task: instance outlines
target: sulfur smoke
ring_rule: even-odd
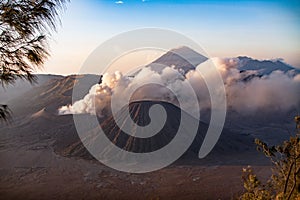
[[[157,82],[160,86],[149,86],[136,90],[130,101],[145,100],[162,100],[177,104],[176,97],[180,96],[185,99],[186,107],[192,113],[195,102],[191,102],[187,92],[189,84],[193,88],[198,98],[198,102],[201,109],[206,109],[210,107],[210,97],[204,79],[198,71],[205,70],[205,67],[212,67],[211,64],[216,66],[223,79],[226,91],[228,108],[238,112],[249,113],[249,114],[264,110],[283,111],[287,111],[291,109],[299,109],[300,101],[300,74],[293,74],[280,71],[274,71],[268,75],[259,75],[258,71],[253,70],[249,70],[241,72],[238,68],[240,61],[238,58],[213,58],[197,66],[197,70],[192,70],[185,74],[179,72],[171,66],[167,67],[160,71],[156,71],[148,67],[143,68],[138,74],[133,77],[124,76],[121,72],[116,72],[112,74],[103,74],[102,83],[92,86],[88,94],[82,99],[71,105],[62,106],[59,110],[59,114],[84,114],[82,113],[96,114],[101,116],[106,114],[107,106],[110,106],[112,93],[116,96],[119,102],[123,100],[122,96],[128,94],[137,84],[142,85],[150,80]],[[171,92],[166,87],[172,88],[175,93]]]

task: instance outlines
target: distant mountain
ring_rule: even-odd
[[[205,62],[208,58],[200,54],[188,47],[184,46],[178,48],[172,49],[154,61],[150,64],[151,68],[155,68],[159,67],[152,64],[158,64],[171,67],[174,66],[174,69],[176,69],[183,72],[183,73],[187,73],[189,70],[193,70],[197,67],[196,66],[203,62]]]
[[[80,99],[84,97],[88,92],[91,86],[97,83],[100,77],[96,75],[80,75],[60,76],[56,76],[47,75],[46,80],[43,84],[41,83],[29,88],[25,84],[23,89],[20,85],[18,89],[13,88],[9,89],[18,91],[18,94],[14,95],[8,96],[10,100],[6,102],[14,114],[14,116],[19,116],[31,114],[41,110],[46,107],[49,112],[56,113],[58,108],[64,105],[71,104],[72,102],[72,95],[74,83],[78,86],[78,90],[76,99]]]
[[[177,70],[183,74],[186,74],[188,71],[193,70],[200,64],[209,59],[204,56],[190,48],[185,46],[172,49],[161,56],[149,64],[144,67],[150,67],[152,70],[160,72],[166,67],[172,67]],[[255,77],[259,77],[270,74],[274,71],[278,70],[291,75],[299,74],[300,70],[292,66],[287,64],[280,60],[259,60],[255,59],[245,56],[240,56],[235,58],[239,59],[238,60],[238,64],[237,68],[240,72],[244,74],[243,81],[248,81]],[[134,76],[142,69],[139,69],[131,75]],[[250,73],[246,73],[249,71],[253,71],[256,73]]]
[[[6,103],[10,100],[15,98],[21,95],[35,87],[41,86],[42,85],[53,79],[61,79],[64,77],[59,75],[43,74],[38,74],[36,76],[37,78],[36,82],[32,84],[26,80],[19,79],[18,78],[14,84],[8,85],[3,88],[4,87],[0,87],[0,103]]]
[[[274,71],[278,70],[286,73],[286,72],[290,71],[294,73],[300,73],[300,69],[295,68],[279,60],[258,60],[243,56],[238,56],[240,57],[236,57],[239,59],[239,63],[238,68],[240,71],[255,70],[258,72],[258,75],[267,75],[273,72]]]

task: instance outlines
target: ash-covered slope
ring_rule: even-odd
[[[130,116],[126,113],[125,109],[120,110],[115,119],[111,116],[109,117],[101,123],[101,128],[113,144],[129,152],[142,153],[155,151],[165,146],[173,139],[177,132],[180,122],[181,112],[188,117],[191,123],[198,123],[199,127],[195,138],[192,144],[183,156],[182,155],[183,160],[195,161],[198,160],[198,153],[207,131],[208,125],[193,118],[176,106],[167,102],[155,101],[140,101],[138,102],[132,102],[129,106]],[[213,162],[223,162],[225,158],[229,162],[241,162],[237,155],[241,155],[256,154],[253,139],[251,136],[234,133],[227,130],[223,130],[222,134],[213,151],[209,154],[208,159]],[[133,129],[130,135],[121,130],[122,126],[118,127],[115,121],[119,120],[120,124],[124,124],[130,118],[140,126],[146,126],[150,121],[148,113],[151,106],[156,104],[163,106],[168,116],[166,122],[161,130],[154,136],[147,138],[141,138],[133,137],[135,130]],[[92,158],[92,157],[80,141],[78,141],[61,150],[64,155],[69,156],[82,157],[88,159]],[[92,142],[97,140],[97,133],[92,131],[86,134],[85,142],[92,146],[97,145]],[[249,163],[250,160],[247,161],[247,155],[244,159],[244,163]]]
[[[43,85],[44,84],[52,80],[57,79],[55,80],[61,79],[65,78],[64,77],[60,75],[44,74],[37,74],[36,77],[37,78],[36,81],[32,85],[29,81],[21,79],[22,78],[17,79],[14,84],[8,85],[7,85],[4,87],[0,87],[0,103],[6,103],[10,100],[18,97],[21,96],[32,89]]]
[[[46,107],[48,112],[57,113],[57,109],[62,106],[72,103],[72,93],[74,84],[76,84],[79,89],[77,100],[83,98],[89,90],[91,86],[98,82],[99,76],[93,75],[71,75],[66,77],[58,76],[54,76],[43,84],[39,84],[27,91],[26,91],[24,87],[24,93],[8,101],[7,104],[12,111],[15,117],[31,114],[35,113]],[[14,97],[14,95],[11,96]]]
[[[67,77],[55,76],[43,84],[39,84],[27,91],[25,86],[23,95],[21,94],[7,102],[8,106],[12,111],[12,118],[9,124],[4,123],[0,124],[0,138],[1,142],[0,146],[4,148],[13,146],[20,142],[24,146],[28,145],[28,148],[52,148],[53,143],[57,144],[55,149],[64,148],[72,144],[79,140],[74,124],[73,119],[71,115],[59,116],[56,110],[61,106],[72,103],[72,92],[74,84],[77,84],[82,90],[79,99],[85,95],[93,84],[97,83],[98,79],[98,76],[92,75],[65,76]],[[61,143],[57,143],[58,140]]]
[[[117,113],[117,117],[115,120],[112,115],[102,123],[101,126],[103,130],[109,139],[116,145],[121,148],[131,152],[142,153],[147,152],[151,152],[159,149],[163,147],[169,143],[175,136],[177,132],[180,125],[181,113],[187,117],[190,123],[198,123],[197,120],[190,116],[186,113],[174,105],[166,102],[156,101],[140,101],[129,104],[129,115],[124,108]],[[122,130],[125,123],[126,125],[130,118],[137,124],[141,126],[147,126],[151,121],[148,114],[150,109],[152,105],[160,105],[165,109],[167,116],[166,122],[163,127],[158,133],[151,137],[147,138],[139,138],[131,136],[132,135],[136,135],[136,131],[135,127],[131,132],[131,135],[129,135]],[[201,123],[201,133],[205,133],[203,129],[207,127]],[[119,121],[122,126],[118,127],[115,121]],[[201,142],[203,138],[203,135],[201,135]],[[188,133],[188,130],[185,131]]]

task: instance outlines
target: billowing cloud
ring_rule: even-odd
[[[114,3],[119,4],[123,4],[124,2],[120,0],[121,1],[117,1]]]
[[[300,74],[294,76],[289,73],[285,73],[282,71],[274,71],[268,75],[260,76],[258,72],[254,70],[250,70],[241,72],[238,70],[239,60],[235,58],[233,59],[225,58],[227,59],[214,58],[213,60],[222,75],[226,90],[228,106],[236,111],[246,113],[254,113],[258,111],[271,110],[275,111],[286,110],[293,108],[298,108],[300,101]]]
[[[146,100],[161,100],[170,102],[176,104],[178,103],[177,98],[182,98],[187,103],[183,107],[189,112],[193,112],[193,105],[196,102],[190,102],[191,99],[189,93],[191,90],[190,84],[184,76],[176,70],[170,67],[167,67],[160,72],[154,71],[150,68],[144,68],[133,78],[126,77],[120,72],[116,72],[113,74],[104,74],[101,84],[97,84],[92,86],[88,94],[82,99],[71,105],[64,106],[59,109],[59,114],[73,114],[86,113],[102,115],[105,114],[107,106],[110,106],[112,95],[115,97],[117,105],[123,105],[128,102],[124,102],[124,95],[133,94],[130,98],[129,96],[130,101]],[[149,82],[153,82],[156,84],[149,84]]]
[[[176,96],[184,99],[185,107],[189,112],[193,112],[195,102],[192,102],[189,92],[189,86],[193,88],[199,101],[200,109],[210,108],[210,97],[205,82],[197,70],[190,70],[187,74],[183,75],[171,67],[166,67],[160,72],[154,71],[149,66],[141,70],[136,76],[132,78],[125,76],[121,72],[116,72],[112,74],[106,74],[103,76],[102,83],[92,86],[88,94],[82,99],[71,105],[64,106],[59,109],[59,114],[71,114],[88,113],[92,114],[105,115],[107,110],[107,106],[110,106],[111,100],[111,96],[114,95],[120,105],[124,104],[124,95],[132,93],[131,101],[150,99],[166,101],[177,104]],[[228,107],[238,112],[249,113],[266,110],[273,110],[275,111],[282,110],[286,111],[292,108],[299,108],[300,98],[300,74],[293,76],[288,73],[280,71],[273,71],[270,75],[259,76],[256,70],[251,70],[240,72],[238,68],[240,60],[236,58],[213,58],[198,66],[198,71],[206,64],[210,62],[214,63],[221,75],[223,79],[226,91]],[[142,85],[147,83],[151,81],[161,84],[158,86],[149,85],[132,92],[136,85]]]

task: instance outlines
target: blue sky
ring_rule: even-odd
[[[300,68],[300,2],[296,1],[201,1],[166,0],[164,1],[156,0],[124,0],[120,1],[102,0],[73,0],[67,6],[67,10],[61,15],[62,27],[58,29],[58,33],[55,33],[50,45],[52,53],[52,57],[48,60],[45,66],[43,73],[69,74],[78,72],[81,66],[89,54],[100,44],[113,36],[123,32],[139,28],[150,27],[154,27],[170,29],[186,35],[201,45],[208,54],[213,57],[232,57],[241,55],[245,55],[261,59],[283,58],[286,62]]]

